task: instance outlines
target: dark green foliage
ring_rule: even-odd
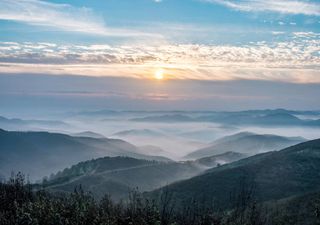
[[[269,209],[268,212],[271,225],[272,224],[280,225],[291,224],[316,225],[320,225],[320,218],[318,212],[319,212],[320,192],[318,191],[316,192],[309,193],[299,196],[297,196],[275,202],[270,202],[267,204]]]
[[[154,202],[143,199],[138,192],[134,192],[130,193],[130,197],[127,203],[121,203],[117,204],[112,201],[109,196],[105,196],[101,201],[97,202],[89,193],[85,193],[81,187],[75,189],[73,193],[65,195],[52,195],[45,191],[41,191],[33,192],[30,185],[25,184],[23,175],[19,174],[17,176],[9,180],[9,182],[0,184],[0,224],[3,225],[61,225],[120,225],[125,225],[129,224],[136,225],[153,225],[160,224],[159,217],[159,211]]]
[[[219,206],[213,201],[206,199],[199,201],[194,199],[185,201],[182,207],[178,207],[173,200],[172,194],[168,189],[164,189],[158,201],[147,199],[137,191],[130,192],[129,198],[126,202],[114,203],[108,195],[104,196],[100,201],[96,201],[90,193],[86,193],[82,190],[81,186],[75,189],[73,193],[64,195],[51,194],[45,191],[33,191],[30,184],[26,184],[23,175],[19,174],[5,183],[0,183],[0,224],[3,225],[284,225],[288,224],[297,225],[308,225],[319,224],[319,211],[320,193],[313,193],[303,196],[294,198],[277,203],[263,204],[258,204],[255,197],[256,187],[254,183],[246,178],[243,178],[239,184],[239,189],[231,195],[230,201],[232,204],[231,210],[221,210]]]
[[[54,184],[54,185],[70,181],[72,179],[84,175],[91,175],[94,173],[98,173],[110,171],[115,171],[124,169],[129,168],[133,168],[141,166],[148,165],[158,164],[159,162],[155,161],[151,161],[145,160],[126,157],[106,157],[102,158],[98,158],[98,159],[81,162],[69,168],[64,169],[63,171],[59,171],[57,174],[52,176],[46,185]]]

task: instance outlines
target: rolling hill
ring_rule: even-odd
[[[166,188],[174,197],[174,201],[182,203],[185,199],[193,199],[197,200],[206,199],[214,200],[217,204],[226,208],[231,206],[230,197],[232,193],[237,193],[240,191],[242,184],[246,183],[247,188],[254,186],[256,198],[261,202],[274,200],[278,200],[300,195],[320,190],[320,139],[317,139],[286,148],[280,151],[264,153],[237,161],[226,165],[207,170],[205,174],[167,186]],[[150,195],[155,197],[161,193],[162,188],[151,193]]]
[[[99,198],[106,194],[110,194],[113,199],[118,200],[122,198],[126,198],[130,190],[137,188],[141,191],[149,191],[171,183],[175,181],[186,179],[199,174],[206,169],[198,163],[188,162],[161,162],[144,160],[125,157],[106,157],[80,163],[58,173],[49,180],[46,185],[51,191],[66,192],[72,192],[76,186],[81,185],[84,190],[89,191],[96,197]]]
[[[232,135],[224,137],[215,141],[208,147],[203,148],[190,153],[184,157],[190,159],[201,158],[224,153],[230,151],[236,152],[244,154],[252,155],[265,152],[279,150],[301,142],[305,141],[305,139],[298,137],[286,137],[274,135],[260,134],[251,133],[247,132],[243,132]]]
[[[137,159],[126,157],[106,157],[79,163],[63,170],[53,176],[45,183],[46,187],[52,191],[65,192],[72,192],[76,186],[81,185],[84,190],[89,191],[96,197],[100,198],[106,194],[110,194],[113,199],[119,200],[127,197],[129,191],[136,188],[140,191],[150,191],[174,182],[190,178],[198,175],[208,169],[224,164],[230,163],[246,157],[245,155],[233,152],[230,152],[219,155],[200,159],[195,161],[172,162],[165,162]]]
[[[130,143],[117,139],[81,137],[75,137],[63,134],[43,132],[22,132],[6,131],[0,129],[0,173],[7,176],[14,170],[15,172],[22,171],[27,175],[31,175],[32,180],[41,178],[44,176],[62,169],[79,162],[95,158],[110,156],[128,156],[138,158],[154,160],[170,160],[163,157],[158,157],[148,156],[138,153],[138,148]]]
[[[195,162],[208,167],[214,167],[230,163],[247,157],[247,155],[235,152],[227,152],[225,153],[208,157],[206,157],[195,160]]]

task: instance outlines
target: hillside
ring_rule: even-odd
[[[163,157],[146,156],[139,153],[137,147],[127,142],[117,139],[78,137],[73,137],[65,134],[42,132],[19,132],[0,130],[0,173],[4,175],[9,176],[12,171],[23,171],[26,175],[31,175],[30,179],[40,179],[44,176],[52,173],[82,161],[107,156],[128,156],[137,158],[161,160],[170,160]]]
[[[244,154],[252,155],[265,152],[279,150],[301,142],[305,141],[305,139],[297,137],[286,137],[274,135],[260,134],[251,133],[247,132],[243,132],[232,135],[224,137],[215,141],[208,147],[197,150],[186,155],[185,158],[189,158],[191,159],[205,157],[224,153],[230,151],[236,152]]]
[[[140,191],[150,191],[173,182],[190,178],[204,172],[206,169],[233,162],[246,157],[245,155],[233,152],[230,152],[219,155],[200,159],[195,161],[175,162],[167,162],[151,161],[126,157],[106,157],[79,163],[58,173],[50,178],[46,184],[47,188],[53,191],[72,192],[74,188],[80,185],[87,191],[90,191],[95,197],[99,198],[106,194],[110,194],[113,199],[118,200],[127,197],[129,190],[136,188]]]
[[[85,131],[83,132],[75,133],[71,134],[71,136],[78,137],[83,137],[98,138],[107,138],[103,135],[95,132],[89,131]]]
[[[249,188],[254,187],[256,196],[259,201],[277,200],[311,192],[316,191],[320,189],[320,139],[306,142],[278,151],[266,153],[254,156],[232,163],[208,170],[205,174],[167,186],[168,191],[172,193],[176,202],[180,202],[192,198],[200,201],[202,199],[214,199],[220,205],[224,207],[231,207],[230,194],[239,192],[244,183]],[[158,190],[150,194],[156,197],[162,190]]]
[[[180,180],[186,179],[199,174],[206,169],[201,165],[190,162],[168,162],[168,163],[153,161],[142,160],[125,157],[116,157],[114,158],[107,157],[99,159],[83,162],[64,170],[51,178],[47,184],[47,189],[53,191],[72,192],[76,186],[81,185],[84,190],[92,192],[95,197],[100,198],[106,194],[110,194],[111,197],[116,200],[127,197],[128,193],[132,189],[138,188],[139,191],[149,191],[171,183]]]
[[[225,153],[208,157],[206,157],[195,160],[195,162],[208,167],[214,167],[230,163],[247,157],[247,155],[235,152],[227,152]]]
[[[287,224],[294,225],[292,224],[299,225],[301,224],[306,225],[314,225],[319,224],[320,220],[319,209],[320,211],[320,191],[314,191],[316,192],[311,192],[304,194],[279,200],[280,201],[274,201],[268,202],[264,204],[267,208],[266,216],[274,222],[270,224]]]

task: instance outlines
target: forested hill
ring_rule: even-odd
[[[174,201],[180,203],[188,199],[193,199],[197,200],[206,199],[215,200],[220,205],[227,208],[230,201],[230,194],[236,192],[245,185],[248,188],[254,188],[258,201],[278,200],[310,192],[320,190],[320,139],[311,141],[306,142],[275,152],[271,152],[254,156],[209,170],[205,174],[164,187],[174,196]],[[150,194],[156,197],[163,189],[159,189]]]

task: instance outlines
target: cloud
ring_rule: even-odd
[[[272,31],[271,33],[274,35],[282,35],[286,33],[283,31]]]
[[[138,78],[146,78],[151,76],[158,67],[165,69],[166,76],[175,79],[225,80],[232,79],[252,79],[277,80],[295,82],[320,82],[318,74],[320,67],[320,34],[311,32],[297,32],[292,34],[289,40],[277,42],[258,42],[240,46],[230,45],[190,44],[134,45],[61,45],[50,43],[25,43],[0,42],[0,64],[1,70],[10,73],[29,73],[72,74],[98,76],[126,76]]]
[[[309,38],[314,39],[318,39],[318,41],[320,37],[320,33],[310,32],[295,32],[293,33],[295,38],[300,38],[311,39]]]
[[[110,36],[160,36],[153,34],[131,30],[110,28],[106,27],[102,18],[95,15],[92,9],[84,7],[79,8],[66,4],[59,4],[47,2],[39,0],[0,0],[0,19],[19,22],[31,25],[38,26],[52,27],[61,30],[74,32],[78,32],[97,35]]]
[[[275,0],[236,0],[238,1],[232,0],[203,0],[201,1],[208,2],[223,5],[232,9],[241,11],[252,12],[274,12],[284,14],[301,14],[311,16],[320,16],[320,4],[317,2],[308,1],[300,0],[281,0],[283,1]]]

